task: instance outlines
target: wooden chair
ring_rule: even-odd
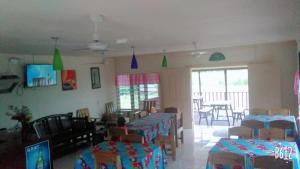
[[[122,169],[122,165],[121,163],[120,156],[113,152],[108,152],[97,151],[93,152],[93,155],[95,166],[96,169],[101,168],[101,165],[99,164],[114,164],[116,169]]]
[[[245,164],[244,163],[244,156],[233,153],[227,152],[218,152],[220,153],[211,154],[210,157],[212,161],[213,167],[214,168],[218,168],[215,166],[220,166],[220,168],[224,168],[221,166],[228,166],[229,164],[229,169],[242,168],[244,168]]]
[[[269,115],[280,115],[289,116],[290,114],[290,110],[288,109],[283,108],[280,108],[276,109],[270,109],[269,111]]]
[[[203,98],[199,98],[201,99],[193,99],[193,103],[194,111],[197,112],[198,112],[199,116],[199,126],[201,123],[202,118],[204,118],[206,121],[207,126],[208,124],[208,118],[209,112],[210,114],[213,110],[213,108],[209,106],[204,106],[203,103]]]
[[[168,148],[167,150],[166,146],[170,146],[171,148],[169,149],[173,160],[175,161],[176,159],[176,142],[173,136],[160,136],[156,138],[155,139],[155,144],[160,145],[161,145],[163,149],[167,152]]]
[[[168,107],[164,109],[164,113],[176,113],[176,122],[175,126],[177,131],[176,130],[175,137],[177,138],[176,141],[176,147],[178,147],[178,140],[181,140],[181,143],[184,143],[184,139],[183,126],[183,115],[182,113],[178,108],[174,107]]]
[[[121,136],[128,135],[128,131],[127,128],[121,127],[111,127],[110,129],[109,127],[108,133],[110,137],[111,140],[116,141],[121,141]]]
[[[150,113],[151,112],[151,108],[154,107],[156,107],[156,101],[154,100],[144,100],[143,103],[143,109],[141,110],[147,111],[145,112]]]
[[[263,128],[259,129],[259,132],[258,139],[267,140],[284,140],[285,138],[285,133],[283,129],[275,128]]]
[[[115,111],[114,107],[114,103],[113,102],[109,102],[105,104],[105,113],[116,113],[113,111]]]
[[[291,161],[278,158],[277,159],[273,156],[258,156],[253,159],[253,164],[254,168],[265,169],[293,169],[293,162]]]
[[[122,135],[120,139],[122,142],[126,142],[139,143],[144,144],[145,141],[143,136],[136,134],[130,134],[126,135]]]
[[[90,118],[90,112],[88,108],[84,108],[76,110],[76,116],[79,117],[86,117]]]
[[[269,115],[269,113],[267,109],[259,108],[253,108],[249,110],[249,113],[252,115]]]
[[[254,120],[245,120],[247,121],[242,121],[242,124],[240,125],[245,126],[252,129],[252,138],[255,138],[255,133],[254,133],[256,129],[259,129],[264,128],[264,123],[260,121]]]
[[[296,134],[294,130],[294,125],[296,125],[292,122],[283,120],[276,120],[271,122],[270,121],[270,125],[269,123],[270,128],[278,128],[284,130],[284,140],[293,141],[295,140],[294,137]],[[294,131],[293,134],[293,136],[291,136],[293,137],[287,135],[286,130],[288,129]]]
[[[232,127],[228,129],[228,137],[230,138],[232,136],[238,136],[240,138],[244,139],[248,139],[252,138],[252,129],[244,126],[240,126],[238,127]]]

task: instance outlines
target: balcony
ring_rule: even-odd
[[[215,101],[226,100],[230,100],[232,103],[232,108],[235,109],[245,109],[249,108],[249,98],[248,91],[231,91],[229,92],[202,92],[202,96],[200,93],[201,92],[193,92],[193,99],[197,99],[201,96],[203,97],[204,104],[205,103],[207,103]],[[228,97],[225,97],[226,96]]]

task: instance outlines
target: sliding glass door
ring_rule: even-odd
[[[203,97],[204,102],[208,102],[222,100],[228,100],[232,101],[232,105],[234,109],[239,108],[248,108],[249,103],[248,94],[248,68],[236,68],[232,69],[228,68],[229,69],[223,69],[201,70],[196,70],[192,72],[192,83],[193,97],[196,98]]]

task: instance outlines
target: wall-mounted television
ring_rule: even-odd
[[[25,157],[26,169],[53,169],[53,164],[51,150],[50,144],[49,140],[40,140],[35,143],[27,146],[25,148]]]
[[[57,85],[57,72],[53,69],[53,65],[49,64],[29,64],[25,65],[25,87],[30,87],[28,88],[35,87],[41,87]]]

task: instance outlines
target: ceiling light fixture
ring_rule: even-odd
[[[225,60],[225,57],[223,53],[219,52],[216,52],[214,53],[210,56],[209,61],[220,61]]]
[[[166,68],[168,65],[167,56],[166,58],[165,50],[163,50],[163,53],[164,57],[163,55],[162,66],[164,68]]]
[[[54,50],[53,61],[53,69],[57,71],[62,71],[63,69],[63,63],[59,49],[57,47],[57,43],[59,38],[57,37],[52,37],[52,38],[55,42]]]
[[[138,69],[138,63],[136,58],[134,48],[136,47],[132,46],[133,55],[132,56],[131,65],[131,69]]]

